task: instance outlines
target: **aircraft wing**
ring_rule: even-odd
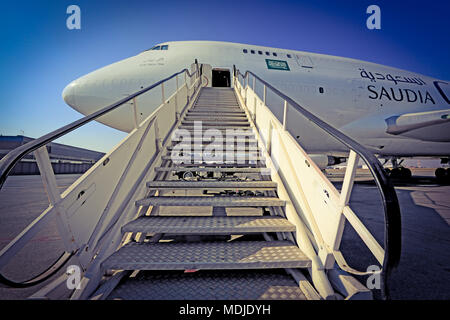
[[[399,135],[424,141],[445,142],[450,142],[450,109],[443,110],[415,113],[408,113],[396,116],[393,116],[385,119],[387,126],[386,132],[393,135]]]

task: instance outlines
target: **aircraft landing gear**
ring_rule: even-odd
[[[440,182],[450,182],[450,168],[437,168],[435,171],[435,175],[437,180]]]
[[[436,178],[439,182],[450,182],[450,167],[445,168],[441,167],[435,170],[435,174]],[[450,161],[450,159],[448,158],[441,158],[441,164],[445,166],[446,164],[447,166]]]
[[[393,166],[393,168],[392,169],[386,168],[385,170],[386,172],[391,178],[396,179],[409,179],[412,177],[412,173],[410,169],[402,166],[401,165],[403,161],[402,159],[399,163],[397,158],[390,158],[391,162]]]

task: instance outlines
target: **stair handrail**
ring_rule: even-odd
[[[103,108],[93,113],[71,123],[53,131],[41,137],[31,141],[10,151],[5,157],[0,160],[0,190],[1,190],[6,179],[13,168],[25,155],[65,135],[78,128],[83,126],[92,121],[114,110],[123,105],[127,102],[137,97],[170,80],[180,74],[186,72],[189,77],[191,77],[199,71],[199,66],[197,62],[196,66],[196,70],[191,73],[186,67],[180,71],[175,73],[170,76],[159,81],[118,101]]]
[[[383,280],[383,294],[385,298],[389,298],[389,293],[387,285],[387,281],[391,273],[399,264],[401,252],[401,218],[400,207],[397,196],[392,182],[386,173],[382,165],[375,155],[362,145],[353,139],[308,111],[290,97],[283,93],[248,69],[243,75],[234,65],[233,67],[234,75],[237,77],[241,76],[245,80],[250,74],[277,95],[286,101],[291,106],[299,112],[308,120],[355,152],[365,162],[373,176],[378,189],[380,193],[383,204],[385,225],[384,223],[384,249],[385,251],[381,275]],[[249,85],[247,80],[246,86]]]
[[[0,192],[13,167],[28,154],[69,133],[81,127],[98,118],[115,110],[129,101],[155,88],[181,74],[185,73],[190,79],[195,75],[200,76],[201,73],[199,64],[197,60],[194,63],[196,67],[192,72],[185,68],[157,82],[134,93],[93,113],[53,131],[39,138],[33,140],[12,150],[4,157],[0,161]],[[28,280],[19,282],[9,279],[0,272],[0,283],[9,287],[22,288],[32,287],[48,279],[57,273],[72,257],[77,252],[63,252],[60,256],[53,264],[44,271]]]

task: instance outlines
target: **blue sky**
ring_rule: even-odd
[[[0,134],[7,135],[23,134],[36,138],[81,117],[81,115],[66,105],[61,97],[62,90],[71,81],[95,69],[136,54],[159,42],[181,40],[213,40],[237,42],[299,50],[356,58],[409,70],[450,81],[450,1],[312,1],[269,1],[265,0],[253,1],[143,1],[131,0],[123,1],[65,0],[51,1],[22,0],[15,2],[11,1],[2,4],[0,24],[0,36],[2,47],[0,54],[0,92],[1,96],[0,113]],[[99,124],[94,123],[57,141],[106,152],[126,134]],[[81,30],[67,30],[66,25],[66,7],[76,3],[81,9]],[[366,25],[366,7],[376,3],[381,9],[381,30],[367,30]]]

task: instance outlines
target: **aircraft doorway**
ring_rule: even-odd
[[[212,72],[212,87],[230,87],[231,85],[230,71],[227,69],[213,69]]]

